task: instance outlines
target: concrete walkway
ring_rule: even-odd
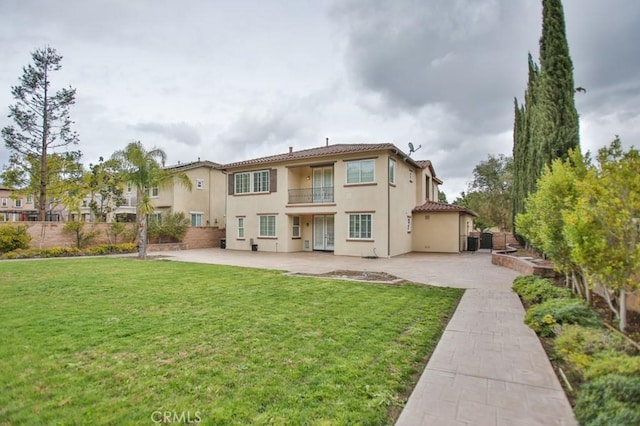
[[[171,260],[187,261],[285,270],[293,272],[322,273],[337,270],[350,270],[384,272],[419,283],[468,289],[449,323],[397,422],[397,426],[433,425],[577,425],[567,398],[535,333],[523,324],[524,309],[517,295],[510,290],[511,284],[517,273],[508,269],[492,265],[487,252],[452,254],[425,254],[413,253],[388,259],[364,259],[321,253],[271,253],[208,249],[160,253]]]

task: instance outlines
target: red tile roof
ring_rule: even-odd
[[[284,154],[280,154],[226,164],[219,167],[222,169],[227,169],[247,166],[267,164],[284,162],[294,160],[307,159],[334,156],[351,153],[369,152],[387,150],[396,152],[401,156],[407,158],[410,163],[415,167],[422,168],[421,164],[415,161],[410,158],[393,144],[389,143],[383,143],[379,144],[336,144],[321,147],[289,152]]]
[[[444,203],[431,201],[428,201],[422,205],[418,206],[413,209],[413,212],[419,213],[420,212],[464,212],[476,217],[479,215],[471,210],[465,207],[453,204]]]

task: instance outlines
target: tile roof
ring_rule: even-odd
[[[187,163],[180,163],[176,165],[167,166],[165,169],[188,170],[200,167],[219,168],[220,164],[206,160],[200,161],[201,160]]]
[[[428,201],[420,206],[416,206],[413,210],[413,212],[464,212],[476,217],[479,215],[471,210],[465,207],[453,204],[444,203],[431,201]]]
[[[318,158],[352,153],[367,152],[386,150],[397,151],[400,156],[407,158],[410,163],[415,167],[422,167],[421,165],[410,158],[393,144],[389,143],[382,143],[378,144],[337,144],[297,151],[293,150],[291,152],[253,159],[236,162],[223,165],[219,168],[225,169],[256,165],[276,163],[284,162],[294,160]]]

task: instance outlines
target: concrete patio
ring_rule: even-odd
[[[572,410],[548,359],[535,333],[523,324],[524,309],[518,297],[510,288],[517,272],[491,264],[488,251],[447,254],[412,253],[392,258],[368,259],[338,256],[328,253],[282,253],[250,252],[215,249],[162,252],[170,260],[231,265],[282,270],[300,273],[324,273],[336,270],[351,270],[387,273],[418,283],[467,289],[457,309],[396,423],[400,426],[429,425],[577,425]]]

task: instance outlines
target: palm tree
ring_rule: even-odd
[[[175,180],[191,191],[192,184],[188,176],[183,172],[168,171],[163,168],[166,158],[166,153],[162,150],[155,147],[147,151],[139,140],[128,144],[123,150],[117,151],[112,155],[112,159],[118,162],[124,182],[130,184],[136,188],[137,195],[136,216],[138,224],[139,258],[146,259],[147,243],[147,229],[148,215],[154,212],[154,207],[151,202],[150,193],[151,188],[156,187],[160,188],[170,186]]]

